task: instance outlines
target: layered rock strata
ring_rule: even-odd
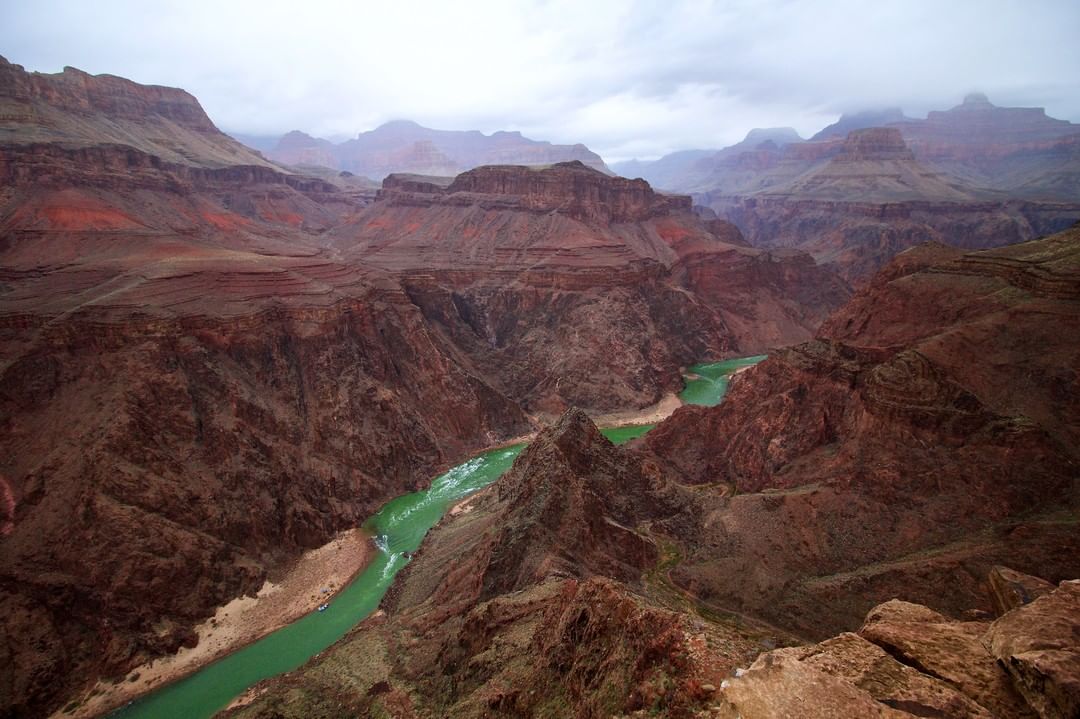
[[[548,168],[506,167],[479,168],[450,181],[409,175],[387,177],[376,205],[331,233],[336,250],[396,274],[429,320],[447,334],[483,376],[531,410],[555,416],[571,405],[603,410],[650,405],[681,385],[680,369],[702,357],[752,352],[806,337],[828,308],[839,304],[848,293],[844,283],[817,268],[807,255],[791,251],[764,252],[747,248],[735,228],[725,222],[706,222],[687,210],[689,199],[655,193],[643,182],[608,177],[579,163],[564,163]]]

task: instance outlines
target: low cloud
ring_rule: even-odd
[[[788,1],[635,3],[550,0],[443,3],[269,2],[38,2],[6,5],[0,25],[0,53],[30,69],[53,73],[70,64],[90,72],[122,75],[140,82],[181,86],[196,95],[220,128],[267,136],[298,128],[318,136],[351,136],[397,117],[444,129],[516,130],[555,142],[584,142],[609,160],[656,156],[678,149],[731,145],[757,126],[793,126],[806,137],[845,111],[901,105],[910,116],[955,106],[968,91],[981,90],[999,105],[1046,106],[1052,116],[1080,122],[1080,45],[1072,36],[1080,23],[1080,5],[1071,0],[1032,2],[966,0],[869,4],[844,0],[809,3]]]

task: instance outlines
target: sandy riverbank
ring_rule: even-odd
[[[669,393],[656,404],[640,409],[626,410],[608,413],[589,413],[590,418],[596,426],[602,429],[658,423],[670,416],[674,411],[684,404],[675,393]],[[539,432],[535,431],[500,442],[490,447],[486,451],[516,444],[532,442]],[[542,427],[554,424],[561,415],[533,415],[533,423]]]
[[[661,399],[661,401],[651,406],[637,410],[618,411],[613,413],[590,415],[590,417],[598,427],[607,428],[658,423],[668,417],[677,409],[683,405],[682,401],[675,393],[669,393]]]
[[[255,597],[240,597],[219,608],[214,616],[196,628],[199,644],[191,649],[182,648],[177,654],[160,658],[136,668],[118,683],[100,682],[86,693],[80,705],[72,712],[59,711],[53,715],[53,719],[65,719],[99,716],[146,693],[185,676],[210,663],[253,642],[314,610],[344,587],[367,566],[378,550],[367,535],[357,528],[343,533],[327,544],[303,554],[277,583],[266,582]]]

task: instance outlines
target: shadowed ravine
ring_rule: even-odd
[[[247,688],[264,679],[293,670],[343,637],[349,630],[375,610],[400,569],[408,563],[407,553],[416,552],[427,533],[455,502],[491,484],[507,470],[526,445],[520,444],[483,452],[437,477],[428,489],[393,498],[363,526],[371,532],[380,551],[365,570],[333,599],[326,611],[312,613],[178,681],[171,684],[111,714],[114,718],[193,719],[213,716]],[[697,378],[689,379],[681,397],[687,403],[711,406],[720,402],[726,392],[729,376],[739,369],[763,360],[764,355],[693,366],[690,370]],[[619,426],[601,430],[613,443],[620,444],[645,434],[656,425]]]

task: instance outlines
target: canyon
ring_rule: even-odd
[[[375,615],[302,669],[254,687],[225,715],[238,717],[617,716],[730,717],[838,716],[1067,717],[1078,707],[1077,602],[1077,432],[1076,382],[1080,228],[1043,240],[969,254],[941,246],[924,246],[902,254],[824,324],[816,339],[779,352],[736,376],[727,399],[716,407],[686,406],[626,448],[612,446],[581,411],[573,408],[537,437],[496,484],[474,496],[430,533]]]
[[[292,132],[265,156],[221,132],[190,93],[67,68],[56,74],[30,73],[0,57],[0,614],[0,717],[65,715],[97,687],[200,640],[194,629],[225,605],[287,575],[302,555],[365,523],[387,545],[380,509],[410,503],[479,451],[536,438],[499,455],[499,480],[433,501],[432,528],[373,553],[376,570],[407,562],[372,615],[300,668],[257,685],[225,713],[236,717],[455,716],[787,716],[801,703],[808,716],[1072,716],[1078,700],[1076,580],[1080,575],[1080,226],[1073,163],[1077,127],[1031,109],[996,108],[980,95],[920,121],[892,111],[844,118],[807,143],[788,127],[755,132],[734,148],[668,160],[665,184],[689,172],[707,178],[678,195],[614,174],[584,145],[555,146],[508,133],[447,133],[396,121],[337,146]],[[595,420],[673,406],[696,362],[768,354],[735,374],[723,403],[680,407],[650,431],[616,447]]]
[[[0,150],[0,415],[4,506],[0,582],[3,623],[0,700],[4,716],[46,715],[83,688],[196,640],[192,628],[234,597],[253,593],[307,549],[321,545],[469,453],[530,431],[574,404],[594,412],[647,407],[681,386],[681,369],[703,357],[753,353],[810,337],[820,320],[850,295],[848,286],[800,251],[749,249],[733,225],[698,218],[686,197],[668,196],[572,161],[548,167],[486,166],[451,179],[391,175],[378,193],[346,174],[300,172],[271,163],[220,133],[188,93],[68,69],[57,75],[30,74],[5,60],[0,65],[0,99],[4,104]]]

